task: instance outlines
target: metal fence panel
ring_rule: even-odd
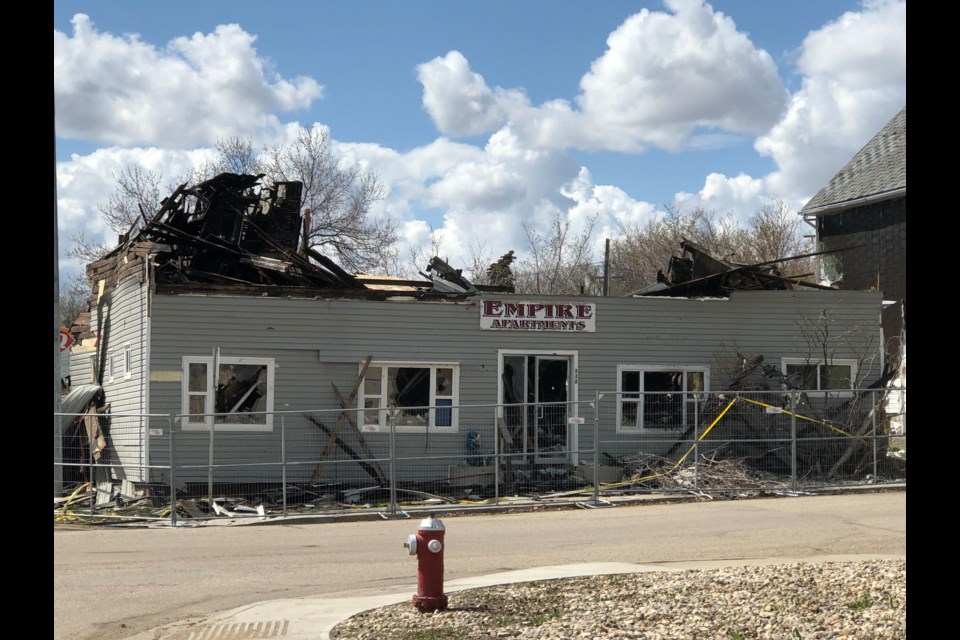
[[[593,399],[577,402],[408,407],[375,407],[244,415],[249,424],[239,429],[215,416],[156,415],[60,414],[63,431],[60,491],[55,490],[55,514],[60,518],[95,517],[193,519],[339,513],[354,510],[375,511],[386,517],[404,516],[407,511],[576,502],[582,506],[601,506],[633,494],[682,492],[713,493],[816,490],[827,486],[905,481],[905,402],[891,408],[886,390],[866,390],[853,393],[783,392],[596,393]]]
[[[61,423],[62,456],[54,465],[59,467],[61,483],[54,497],[55,517],[67,521],[90,517],[123,519],[166,518],[170,516],[170,484],[166,480],[170,474],[170,466],[152,466],[148,460],[147,435],[149,429],[158,428],[169,431],[170,415],[115,414],[90,412],[79,414],[55,414]]]

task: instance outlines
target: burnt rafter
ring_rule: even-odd
[[[262,175],[222,173],[210,179],[191,186],[183,183],[161,202],[159,209],[150,216],[144,214],[142,229],[123,237],[121,244],[96,264],[95,273],[88,272],[91,278],[119,265],[131,253],[144,254],[143,247],[149,247],[158,283],[241,284],[351,290],[364,288],[356,278],[328,260],[297,252],[302,227],[301,206],[303,187],[300,181],[265,183]]]
[[[810,257],[832,253],[837,251],[823,251],[788,257],[751,264],[739,264],[722,259],[710,254],[705,248],[692,241],[684,240],[680,244],[681,256],[671,256],[666,273],[658,272],[657,285],[630,295],[665,296],[723,296],[734,290],[787,290],[799,288],[829,290],[833,288],[803,279],[807,274],[803,276],[786,276],[779,269],[779,264]]]

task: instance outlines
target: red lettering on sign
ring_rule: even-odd
[[[506,317],[524,317],[524,305],[521,303],[507,303],[506,308]]]
[[[484,311],[483,309],[484,316],[497,316],[501,315],[502,303],[497,301],[485,300],[484,303]]]

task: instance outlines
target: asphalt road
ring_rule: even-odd
[[[408,534],[416,532],[416,519],[340,523],[140,528],[134,529],[54,525],[54,639],[59,640],[118,640],[175,621],[267,600],[322,595],[336,598],[416,590],[416,562],[402,546]],[[752,562],[771,559],[794,560],[826,556],[906,556],[906,491],[893,492],[629,506],[607,509],[443,516],[446,527],[445,576],[448,580],[540,566],[587,562],[621,562],[651,564]]]

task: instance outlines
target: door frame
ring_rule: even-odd
[[[497,419],[503,419],[503,386],[504,356],[544,356],[567,357],[571,367],[569,374],[571,382],[571,388],[566,402],[573,403],[568,412],[568,418],[579,416],[578,394],[579,380],[579,352],[575,350],[512,349],[499,349],[498,353],[496,411]],[[579,454],[577,450],[579,441],[579,425],[568,423],[567,436],[567,448],[570,452],[570,463],[575,466],[579,464]],[[495,427],[496,437],[500,436]]]

